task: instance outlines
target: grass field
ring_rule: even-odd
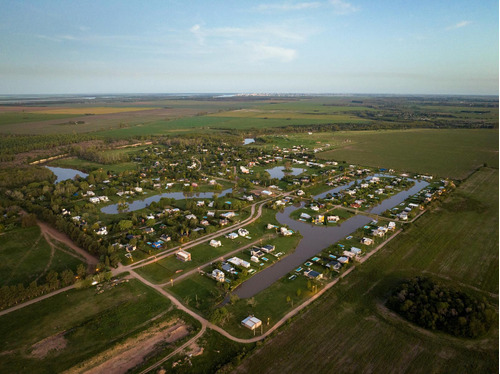
[[[458,130],[444,129],[438,130],[418,129],[412,130],[375,131],[342,132],[326,134],[321,138],[323,142],[332,144],[336,149],[316,154],[320,158],[330,160],[344,160],[349,163],[421,173],[427,173],[441,177],[449,177],[455,179],[463,179],[475,169],[485,163],[489,166],[498,167],[498,130]]]
[[[42,235],[37,225],[33,227],[16,229],[8,232],[0,236],[0,255],[2,259],[0,263],[0,285],[16,285],[21,282],[26,286],[31,282],[38,279],[38,283],[41,284],[45,282],[44,276],[51,270],[61,273],[64,269],[70,269],[75,273],[77,265],[84,262],[60,250],[55,250],[54,255],[51,255],[51,248]]]
[[[62,114],[50,113],[28,112],[4,112],[0,114],[0,126],[28,122],[41,121],[59,119],[66,119],[77,116],[76,115]]]
[[[68,108],[47,109],[39,110],[35,113],[47,114],[76,115],[99,114],[108,114],[115,113],[130,112],[147,110],[156,109],[151,107],[150,108],[144,107],[80,107],[82,108],[74,107],[66,107]]]
[[[382,304],[393,288],[401,279],[428,272],[437,279],[465,291],[483,296],[498,308],[498,170],[486,168],[474,174],[438,207],[427,213],[375,255],[329,291],[285,330],[244,361],[236,372],[241,373],[307,372],[324,373],[338,372],[347,373],[357,372],[468,373],[498,373],[498,330],[496,326],[484,337],[478,340],[462,339],[420,329],[389,312]]]
[[[51,373],[60,372],[97,353],[108,348],[115,342],[145,327],[141,325],[162,312],[168,310],[171,305],[169,301],[138,281],[130,279],[130,282],[121,284],[106,291],[100,295],[96,295],[95,288],[68,291],[4,316],[0,317],[0,372],[16,372]],[[34,358],[31,354],[31,348],[33,344],[63,332],[66,347],[59,351],[53,351],[43,358]]]

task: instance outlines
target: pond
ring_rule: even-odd
[[[277,213],[276,218],[283,225],[288,225],[293,231],[299,231],[303,237],[294,252],[271,266],[258,273],[240,285],[234,292],[237,295],[241,298],[247,298],[251,297],[265,289],[318,253],[327,247],[344,238],[361,227],[362,227],[370,222],[374,219],[364,215],[356,215],[337,226],[318,226],[295,220],[289,217],[291,213],[303,206],[303,203],[299,205],[286,207],[282,213]],[[385,200],[380,204],[372,208],[369,212],[379,214],[390,208],[394,207],[427,186],[427,182],[419,181],[415,181],[415,185],[408,190],[402,191],[395,195]],[[332,192],[336,192],[348,186],[336,187]]]
[[[214,194],[216,194],[220,197],[224,196],[231,192],[232,192],[232,188],[224,190],[218,193],[212,192],[200,192],[196,193],[190,192],[168,192],[155,195],[145,198],[141,200],[136,200],[129,202],[127,201],[128,205],[128,209],[118,210],[118,204],[114,204],[106,206],[101,209],[101,212],[108,214],[116,214],[120,212],[129,212],[134,211],[145,208],[153,202],[158,202],[162,198],[172,198],[178,200],[189,198],[197,198],[201,199],[208,198],[213,198]]]
[[[244,141],[244,145],[247,145],[255,142],[255,139],[253,138],[245,138]]]
[[[78,175],[79,176],[83,178],[87,177],[89,175],[85,173],[78,170],[66,168],[55,167],[49,166],[44,166],[53,172],[56,176],[57,178],[55,182],[56,183],[58,183],[64,180],[73,179]]]
[[[270,169],[266,169],[266,170],[270,175],[271,179],[272,178],[282,179],[285,175],[291,175],[295,176],[300,174],[304,172],[306,169],[300,168],[291,168],[290,171],[284,171],[285,167],[283,166],[277,166],[275,167]]]

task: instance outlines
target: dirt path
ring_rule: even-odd
[[[83,249],[79,247],[65,234],[60,232],[46,223],[41,221],[37,220],[37,223],[40,228],[42,233],[46,238],[49,237],[54,239],[66,245],[84,258],[87,263],[89,270],[97,265],[98,259],[93,256]]]
[[[13,269],[9,278],[8,277],[8,281],[10,281],[16,272],[19,266],[23,263],[26,258],[37,246],[42,236],[41,234],[36,240],[34,244],[30,247],[17,263],[15,267]]]
[[[47,273],[52,263],[55,253],[55,247],[52,242],[48,241],[46,236],[42,234],[45,238],[47,242],[51,248],[51,252],[50,257],[43,271],[35,280],[36,281],[38,281],[41,277]]]

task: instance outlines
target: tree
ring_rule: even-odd
[[[63,286],[67,286],[73,283],[74,279],[74,274],[72,270],[68,269],[66,269],[61,273],[61,277]]]
[[[121,220],[118,224],[120,231],[125,231],[133,227],[133,222],[130,220]]]
[[[84,279],[87,273],[86,268],[84,264],[79,264],[77,267],[77,274],[78,278],[83,279]]]

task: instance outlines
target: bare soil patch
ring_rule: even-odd
[[[138,336],[128,339],[123,343],[116,346],[94,357],[82,364],[67,371],[66,373],[78,373],[97,374],[101,373],[112,374],[120,374],[126,372],[142,363],[145,357],[153,351],[158,344],[173,343],[187,336],[190,332],[190,327],[181,320],[176,320],[172,321],[167,321],[149,329]]]
[[[46,356],[52,351],[60,351],[64,349],[67,345],[67,341],[64,336],[64,332],[62,332],[44,339],[35,344],[31,347],[32,349],[31,355],[38,359],[42,359]]]

